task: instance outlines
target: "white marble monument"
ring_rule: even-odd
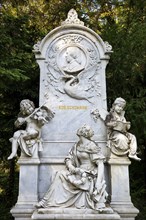
[[[118,129],[118,124],[111,125],[111,112],[108,116],[106,98],[106,81],[105,79],[106,67],[109,61],[112,48],[107,42],[103,42],[99,35],[90,29],[84,26],[83,22],[79,20],[76,11],[71,9],[66,20],[60,26],[48,33],[42,41],[34,45],[34,51],[37,62],[40,68],[40,107],[36,109],[32,106],[31,110],[23,115],[23,121],[18,115],[19,126],[26,121],[27,126],[25,131],[20,130],[13,136],[12,143],[12,152],[8,159],[12,159],[17,153],[18,146],[20,146],[22,153],[18,161],[20,166],[19,189],[18,201],[11,211],[12,214],[16,220],[29,220],[34,219],[38,220],[67,219],[134,220],[139,211],[131,203],[129,184],[129,174],[128,167],[130,163],[129,158],[140,160],[136,155],[137,148],[130,147],[127,140],[126,150],[121,151],[123,142],[114,144],[114,138],[121,135],[126,135],[136,141],[135,137],[128,132],[129,123],[126,124],[126,118],[123,124],[127,127],[123,134],[119,133],[114,136],[114,126]]]

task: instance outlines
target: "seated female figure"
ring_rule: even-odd
[[[106,125],[108,128],[110,147],[112,152],[117,155],[120,156],[128,154],[128,157],[132,159],[139,160],[137,161],[141,160],[141,159],[137,157],[137,144],[136,137],[132,134],[127,131],[130,129],[130,122],[127,122],[125,116],[124,118],[124,113],[125,113],[124,109],[126,105],[126,101],[122,98],[121,99],[120,97],[116,99],[113,104],[110,112],[107,116],[105,121]]]
[[[85,125],[79,129],[78,129],[77,133],[79,140],[73,147],[69,153],[69,154],[65,159],[66,169],[62,171],[57,173],[49,189],[42,200],[36,205],[37,208],[44,207],[42,208],[53,207],[59,207],[63,208],[72,207],[82,209],[88,208],[98,210],[105,207],[106,198],[107,198],[106,186],[104,178],[104,158],[98,145],[94,141],[90,140],[94,133],[92,129],[89,126]]]

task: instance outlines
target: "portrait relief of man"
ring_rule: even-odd
[[[62,69],[66,72],[77,72],[83,69],[84,69],[85,65],[84,62],[85,64],[85,56],[82,50],[77,47],[73,46],[69,46],[71,47],[67,47],[64,53],[64,66],[63,64]]]

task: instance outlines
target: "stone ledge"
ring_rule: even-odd
[[[32,213],[34,212],[34,206],[32,205],[17,205],[13,207],[10,212],[11,212],[12,216],[17,220],[31,220]]]
[[[39,165],[40,163],[40,159],[36,158],[21,158],[18,160],[18,164],[21,165]]]
[[[69,219],[82,219],[89,220],[93,219],[98,220],[119,220],[121,219],[119,215],[120,214],[114,213],[109,214],[104,213],[100,213],[100,215],[98,211],[96,211],[89,209],[85,209],[83,213],[83,210],[75,209],[65,208],[67,209],[55,209],[51,208],[53,209],[42,209],[36,210],[33,214],[31,218],[35,220],[52,220],[56,219],[60,220]],[[42,214],[39,212],[43,212]]]

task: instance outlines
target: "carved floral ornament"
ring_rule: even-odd
[[[40,54],[41,53],[40,50],[40,46],[41,42],[39,40],[33,47],[33,52],[37,53],[35,54]]]
[[[112,46],[106,41],[104,42],[105,46],[105,51],[108,52],[112,52]]]
[[[100,117],[101,117],[99,112],[98,108],[94,108],[96,109],[92,109],[91,112],[90,112],[92,117],[95,122],[97,122]]]
[[[76,11],[73,9],[71,9],[68,13],[68,17],[67,18],[63,23],[62,21],[61,25],[72,24],[84,25],[84,22],[83,22],[78,19],[78,15]]]

